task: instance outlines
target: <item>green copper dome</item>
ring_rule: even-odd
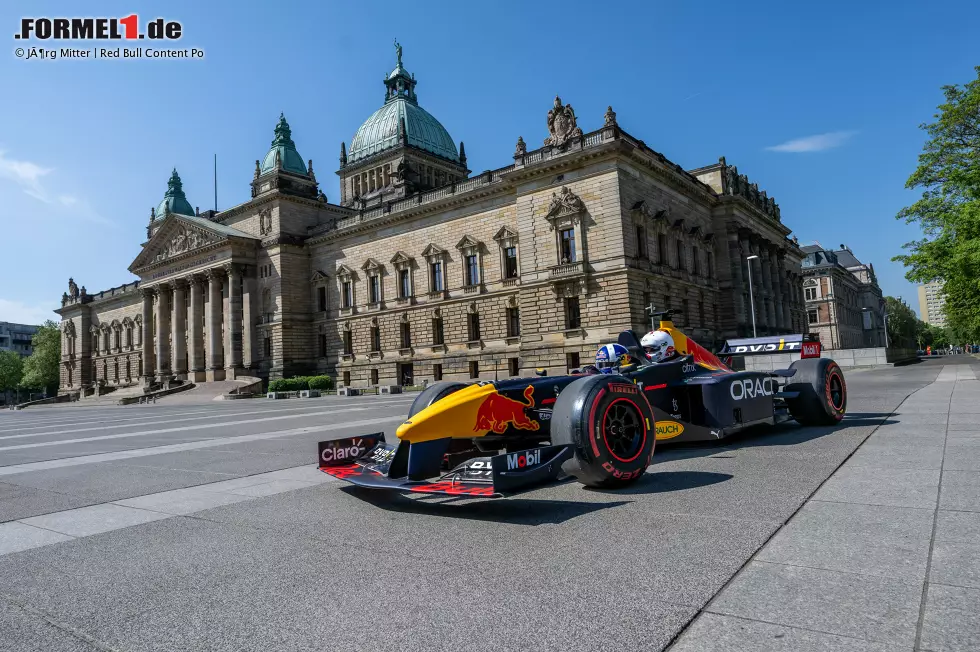
[[[404,137],[407,144],[458,163],[460,159],[453,139],[439,121],[418,105],[415,93],[416,80],[403,66],[401,58],[401,46],[396,43],[397,65],[384,81],[387,89],[385,104],[367,119],[356,132],[347,155],[348,164],[398,146],[400,142],[400,124],[404,123]]]
[[[271,148],[265,157],[261,165],[261,174],[277,169],[277,156],[283,170],[304,175],[308,174],[306,165],[297,150],[291,138],[291,130],[282,113],[275,128],[275,137],[271,144]]]
[[[195,211],[187,200],[182,188],[182,183],[176,169],[173,169],[172,174],[168,182],[168,187],[163,199],[156,208],[155,215],[156,219],[162,219],[166,213],[176,213],[191,216],[195,215]]]

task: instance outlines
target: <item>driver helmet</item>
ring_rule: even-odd
[[[597,352],[595,358],[597,368],[601,371],[625,364],[629,356],[629,352],[627,348],[619,344],[607,344],[601,347]]]
[[[641,340],[641,346],[650,362],[655,363],[664,361],[674,356],[676,352],[673,339],[667,332],[658,330],[647,333]]]

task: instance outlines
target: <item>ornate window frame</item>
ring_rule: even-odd
[[[500,263],[500,279],[506,285],[514,284],[519,281],[521,274],[519,241],[518,234],[504,224],[492,238],[498,245]],[[511,277],[507,277],[507,263],[506,250],[510,248],[514,248],[516,257],[515,262],[517,267],[515,276]]]
[[[415,294],[414,271],[414,259],[403,251],[399,250],[392,258],[390,262],[395,270],[395,277],[396,303],[399,305],[408,305],[414,301]],[[408,294],[404,296],[401,285],[401,272],[407,272],[408,278]]]
[[[311,283],[312,299],[314,308],[313,313],[319,313],[328,314],[330,306],[329,286],[329,278],[327,274],[320,270],[315,270],[311,277]],[[319,288],[323,288],[325,297],[324,304],[324,310],[320,312],[319,299]]]
[[[352,315],[356,311],[357,299],[356,283],[357,279],[356,273],[346,265],[340,264],[337,268],[336,274],[338,294],[340,298],[339,305],[339,311],[341,315],[347,316]],[[349,283],[350,288],[349,299],[349,303],[345,303],[347,296],[344,285]]]
[[[433,300],[447,297],[448,280],[447,273],[447,268],[448,252],[437,245],[431,243],[424,248],[421,254],[426,261],[426,273],[428,292],[428,299]],[[441,278],[442,290],[434,289],[432,266],[436,262],[440,263],[441,269]]]
[[[374,258],[368,258],[361,268],[364,272],[367,285],[367,306],[368,310],[381,310],[384,306],[384,294],[385,290],[384,285],[385,267]],[[371,291],[371,286],[374,282],[375,277],[377,280],[377,294],[372,302]]]
[[[580,197],[564,185],[559,192],[553,193],[545,219],[550,223],[550,228],[555,234],[555,255],[556,265],[584,265],[587,260],[587,246],[584,225],[584,217],[587,212],[587,207]],[[575,242],[575,262],[562,263],[561,250],[560,232],[570,227],[573,231]]]
[[[483,249],[482,242],[467,234],[457,243],[455,248],[460,251],[461,257],[462,284],[465,291],[470,292],[477,291],[482,287],[484,280],[483,255]],[[467,259],[471,256],[476,256],[476,269],[477,279],[467,279]]]

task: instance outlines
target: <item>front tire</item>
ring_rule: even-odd
[[[785,400],[791,414],[802,426],[821,426],[834,425],[840,422],[846,413],[847,399],[846,385],[842,371],[838,364],[829,358],[800,359],[792,363],[790,368],[797,370],[791,381],[782,390],[799,392],[799,397]]]
[[[619,488],[631,484],[641,477],[651,462],[655,444],[655,418],[651,408],[639,387],[621,376],[600,375],[581,378],[573,382],[561,392],[555,404],[551,427],[552,444],[573,446],[574,456],[563,464],[563,470],[588,487]]]

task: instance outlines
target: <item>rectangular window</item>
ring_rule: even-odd
[[[564,264],[576,262],[575,241],[575,236],[573,228],[562,229],[559,233],[560,252],[560,263]]]
[[[817,289],[813,287],[809,287],[804,289],[805,300],[810,301],[817,299]]]
[[[636,247],[637,257],[645,260],[648,256],[645,227],[636,224],[635,229]]]
[[[401,348],[411,348],[411,339],[410,324],[406,322],[402,322],[400,328]]]
[[[567,370],[570,372],[574,370],[578,370],[580,367],[580,354],[577,352],[571,352],[566,354],[566,362]]]
[[[379,275],[375,275],[370,277],[369,278],[369,303],[375,304],[381,302],[381,280]]]
[[[465,285],[470,286],[477,285],[479,281],[478,262],[476,254],[466,256],[465,261]]]
[[[817,309],[809,309],[807,311],[808,323],[813,324],[818,323],[819,318]]]
[[[444,289],[442,261],[435,261],[430,264],[430,287],[432,292],[442,292]]]
[[[507,247],[504,252],[505,256],[505,278],[509,279],[518,277],[517,254],[516,247]]]
[[[343,374],[343,383],[345,387],[346,387],[350,386],[351,380],[351,375],[349,371],[344,371]]]
[[[698,313],[701,327],[703,328],[707,327],[707,319],[705,313],[705,305],[703,300],[699,300],[698,305]]]
[[[327,311],[326,294],[326,287],[320,287],[317,289],[318,299],[318,311],[323,312]]]
[[[442,345],[444,342],[444,337],[443,320],[440,318],[436,318],[432,320],[433,334],[433,345]]]
[[[676,244],[677,262],[677,269],[685,270],[687,266],[686,265],[684,247],[682,241],[677,240]]]
[[[468,316],[468,337],[469,341],[475,341],[481,339],[479,314],[475,313],[470,313]]]
[[[376,352],[381,350],[380,329],[376,326],[371,328],[371,341],[372,351]]]
[[[700,253],[698,247],[694,246],[691,251],[692,269],[692,273],[696,276],[700,274],[699,253]]]
[[[690,325],[694,321],[689,319],[689,303],[687,298],[683,299],[682,298],[681,318],[678,322],[682,325]]]
[[[443,379],[442,366],[441,364],[433,364],[433,377],[434,381],[440,381]]]
[[[570,297],[565,300],[566,329],[576,329],[581,327],[580,309],[579,298],[577,297]]]
[[[519,364],[519,358],[508,358],[508,369],[510,377],[516,377],[520,375]]]
[[[271,338],[267,337],[264,340],[264,353],[266,358],[271,358],[272,354],[272,349]]]
[[[345,355],[352,355],[352,331],[343,331],[343,349]]]
[[[706,274],[709,278],[713,277],[714,273],[713,260],[713,255],[711,251],[706,251]]]
[[[506,309],[507,315],[507,332],[509,337],[516,337],[520,335],[520,323],[519,308],[513,307]]]
[[[379,385],[379,373],[377,369],[371,369],[370,374],[370,381],[372,385]]]
[[[477,361],[470,361],[469,364],[469,371],[471,379],[479,379],[479,366]]]
[[[327,338],[325,334],[319,334],[319,356],[322,358],[327,356]]]
[[[411,295],[409,270],[403,269],[398,271],[399,285],[399,297],[404,299],[410,297]]]
[[[659,264],[664,265],[668,265],[667,239],[665,234],[661,233],[657,235]]]
[[[351,308],[353,305],[353,296],[352,281],[347,280],[342,283],[342,306],[345,308]]]

